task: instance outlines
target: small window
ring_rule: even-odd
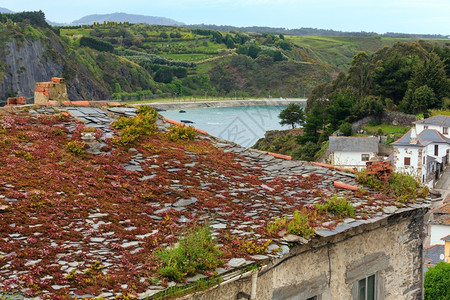
[[[376,279],[376,274],[369,276],[358,281],[358,300],[375,300],[377,299],[376,290],[376,284],[377,286]]]
[[[411,160],[410,157],[405,157],[404,160],[404,166],[410,166],[411,162],[409,161]]]
[[[362,154],[361,156],[361,160],[364,161],[369,161],[370,157],[370,155],[368,154]]]
[[[448,134],[448,127],[443,127],[443,134]]]
[[[439,145],[435,145],[434,150],[434,155],[436,156],[440,155],[438,154],[439,152]]]

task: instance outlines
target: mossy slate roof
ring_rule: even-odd
[[[167,133],[171,125],[158,116],[157,130],[154,134],[140,137],[135,143],[124,146],[113,143],[118,134],[110,125],[120,117],[134,117],[137,108],[127,107],[44,107],[32,106],[27,108],[13,107],[2,109],[0,119],[0,288],[3,293],[58,299],[66,297],[97,296],[111,297],[128,294],[143,298],[154,294],[175,283],[157,274],[160,263],[155,255],[155,250],[173,246],[182,234],[197,224],[208,223],[223,254],[224,266],[215,272],[225,274],[240,266],[289,254],[288,240],[292,242],[292,236],[282,231],[269,233],[266,226],[277,217],[292,216],[295,210],[307,212],[316,210],[314,204],[322,203],[333,196],[346,197],[356,209],[355,217],[341,217],[323,213],[308,222],[314,228],[316,237],[335,235],[350,228],[381,219],[401,211],[423,207],[420,201],[415,204],[402,204],[387,196],[366,188],[366,194],[334,189],[333,180],[357,186],[354,175],[311,165],[306,162],[284,160],[203,134],[190,141],[170,141]],[[88,148],[77,152],[74,143],[81,143],[81,133],[93,129],[96,136],[95,140],[88,141]],[[103,268],[93,277],[92,267],[99,261]],[[293,237],[295,241],[305,243],[309,241]]]
[[[378,153],[378,141],[376,137],[329,137],[329,148],[330,152],[363,152],[374,153],[372,152]]]

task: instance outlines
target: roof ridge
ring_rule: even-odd
[[[404,138],[408,133],[411,133],[409,132],[413,129],[411,127],[404,135],[397,140],[390,144],[393,145],[395,144]]]

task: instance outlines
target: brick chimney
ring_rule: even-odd
[[[59,102],[68,101],[68,97],[65,79],[57,77],[52,77],[50,82],[36,82],[35,86],[34,103],[37,104],[46,104],[51,100]]]

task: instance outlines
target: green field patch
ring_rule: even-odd
[[[165,53],[161,53],[161,56],[169,59],[185,61],[199,61],[207,59],[212,57],[216,57],[218,55],[216,54],[202,54],[204,53],[196,54],[198,53],[190,54],[175,54]]]
[[[372,122],[362,128],[367,132],[373,134],[405,134],[409,129],[409,127],[405,126],[394,125],[384,124],[380,124],[372,123]]]

